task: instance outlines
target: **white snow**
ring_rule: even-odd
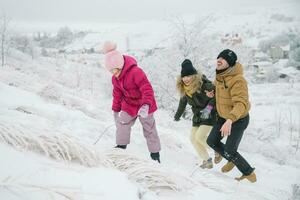
[[[7,200],[28,199],[85,199],[89,200],[94,199],[117,200],[125,197],[133,200],[138,199],[138,190],[136,186],[127,179],[125,174],[112,169],[97,167],[99,168],[87,168],[75,164],[61,163],[50,160],[45,157],[28,152],[19,152],[6,145],[2,144],[0,145],[1,157],[1,172],[0,170],[1,184],[0,197]]]
[[[16,50],[12,49],[5,66],[0,69],[0,200],[79,199],[89,200],[104,199],[182,200],[210,199],[217,200],[298,200],[300,196],[296,189],[300,184],[300,82],[294,81],[279,83],[266,83],[256,84],[248,77],[251,104],[250,123],[243,137],[239,150],[255,169],[258,181],[252,184],[247,181],[238,182],[233,179],[241,175],[236,168],[228,174],[222,174],[220,168],[226,163],[225,159],[211,170],[201,170],[198,165],[201,161],[198,157],[189,140],[191,121],[183,119],[177,123],[173,121],[173,111],[160,109],[154,114],[162,146],[160,165],[151,161],[142,132],[142,128],[138,120],[132,130],[131,143],[126,151],[114,151],[115,139],[115,128],[111,108],[111,84],[110,75],[102,66],[103,56],[98,54],[60,54],[55,57],[39,57],[34,59]],[[85,38],[75,41],[65,48],[69,51],[92,47],[100,48],[103,42],[108,39],[118,42],[121,52],[126,51],[126,37],[130,40],[130,48],[133,52],[168,46],[173,42],[170,38],[171,30],[166,21],[154,21],[123,23],[71,24],[72,30],[93,30]],[[232,13],[217,13],[206,31],[207,35],[217,33],[220,37],[227,33],[239,33],[248,47],[255,49],[259,41],[295,27],[299,24],[299,16],[292,11],[293,21],[287,23],[270,19],[274,13],[288,13],[278,9],[283,8],[290,9],[298,4],[294,3],[276,5]],[[26,32],[34,32],[41,29],[55,32],[60,24],[39,24],[22,22],[15,25]],[[293,67],[285,67],[287,60],[282,60],[277,63],[265,62],[254,63],[261,65],[267,64],[281,72],[297,77],[300,73]],[[162,61],[158,60],[149,61],[149,66]],[[165,80],[159,80],[162,84],[173,85]],[[153,80],[158,77],[149,75],[149,79]]]
[[[40,155],[24,151],[17,151],[5,144],[1,143],[1,174],[2,188],[0,193],[1,199],[20,199],[20,193],[31,199],[48,198],[52,195],[57,199],[64,199],[58,192],[75,197],[79,195],[80,199],[116,199],[122,197],[129,199],[137,199],[139,193],[145,199],[198,199],[200,195],[204,198],[223,199],[288,199],[291,195],[293,184],[299,184],[300,177],[299,146],[297,142],[299,127],[300,83],[273,84],[251,85],[250,90],[252,106],[251,113],[251,123],[245,134],[240,148],[241,152],[256,169],[258,181],[255,185],[245,181],[238,183],[233,178],[240,175],[237,169],[228,174],[222,174],[219,169],[226,162],[224,161],[211,170],[196,170],[191,178],[197,182],[197,186],[185,192],[173,192],[162,188],[154,193],[133,182],[128,182],[125,175],[115,170],[102,167],[89,168],[70,163],[58,162]],[[48,135],[65,133],[82,139],[83,143],[92,145],[103,133],[103,135],[94,147],[96,150],[106,151],[112,148],[114,144],[114,131],[112,115],[110,110],[111,100],[104,95],[92,94],[87,95],[86,91],[77,91],[61,84],[63,92],[60,100],[49,100],[38,95],[40,75],[45,73],[40,68],[44,68],[52,81],[60,81],[52,74],[62,66],[52,67],[49,63],[47,68],[38,64],[46,65],[43,59],[36,59],[37,67],[23,66],[22,72],[8,67],[2,69],[5,73],[1,73],[0,96],[1,125],[16,127],[10,130],[17,133],[21,127],[25,133]],[[189,133],[191,122],[187,120],[182,120],[177,123],[172,120],[172,114],[160,109],[155,115],[163,149],[161,153],[162,167],[173,173],[189,177],[195,168],[197,163],[201,162],[197,157],[189,141]],[[142,133],[141,125],[137,122],[132,131],[132,141],[127,151],[146,160],[150,159]],[[71,94],[79,99],[77,107],[67,106],[61,103],[67,98],[67,94]],[[17,87],[6,85],[10,82],[21,82],[27,76],[31,77],[31,82],[25,82]],[[105,73],[103,68],[94,69],[96,73]],[[99,79],[95,84],[99,84],[104,81]],[[84,103],[89,101],[89,107]],[[96,98],[92,102],[90,98]]]

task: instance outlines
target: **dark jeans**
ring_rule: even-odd
[[[226,120],[222,118],[219,117],[217,121],[214,125],[207,139],[207,144],[213,149],[220,154],[226,159],[229,161],[233,162],[237,168],[241,171],[243,175],[247,175],[251,174],[254,170],[249,164],[237,151],[242,137],[245,129],[246,129],[249,123],[249,115],[247,115],[247,116],[241,119],[240,119],[232,124],[231,133],[228,137],[225,144],[221,143],[222,138],[220,130],[222,126],[225,122]]]

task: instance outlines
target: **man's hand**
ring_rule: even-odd
[[[222,138],[223,137],[225,137],[230,135],[231,133],[232,121],[231,119],[227,119],[226,121],[222,126],[220,130]]]
[[[210,97],[208,98],[213,98],[214,96],[214,90],[210,91],[205,90],[206,96]]]

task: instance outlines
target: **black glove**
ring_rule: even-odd
[[[179,121],[180,119],[181,118],[174,117],[174,121]]]
[[[115,146],[115,148],[126,149],[127,147],[127,145],[119,145]]]
[[[154,153],[150,152],[152,153],[150,155],[152,159],[159,162],[160,164],[160,156],[159,152]]]

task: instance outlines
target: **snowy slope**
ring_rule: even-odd
[[[29,56],[12,49],[0,75],[0,199],[7,200],[29,199],[33,200],[46,199],[82,199],[86,200],[107,199],[179,200],[183,199],[192,200],[206,199],[219,200],[300,200],[300,82],[253,84],[249,78],[249,88],[251,104],[250,123],[245,133],[239,150],[256,169],[258,182],[252,184],[246,181],[236,182],[234,178],[241,175],[236,169],[227,174],[222,174],[220,169],[227,161],[223,161],[211,170],[201,170],[198,165],[202,162],[197,156],[189,140],[191,121],[182,119],[179,123],[173,121],[173,112],[161,109],[154,113],[162,145],[160,165],[151,161],[142,132],[142,128],[138,120],[132,130],[131,143],[126,151],[113,150],[115,143],[115,128],[111,108],[111,82],[110,75],[102,66],[103,55],[93,54],[61,54],[56,57],[41,57],[33,60]],[[99,48],[106,39],[117,41],[119,50],[123,52],[127,49],[126,42],[129,37],[130,49],[134,52],[169,45],[173,42],[170,38],[174,27],[169,25],[172,18],[161,21],[154,21],[126,23],[94,23],[76,24],[62,23],[54,24],[20,22],[13,24],[24,32],[47,31],[54,33],[61,25],[68,25],[74,30],[83,30],[91,32],[84,38],[75,41],[65,48],[69,51],[92,47]],[[209,35],[218,34],[220,37],[227,33],[238,33],[244,38],[243,43],[251,48],[256,48],[260,40],[271,38],[278,34],[299,28],[300,18],[298,11],[299,3],[295,0],[284,2],[250,7],[249,2],[244,8],[233,13],[221,11],[211,14],[212,20],[204,32]],[[187,23],[192,23],[199,16],[183,16]],[[200,16],[206,16],[211,10],[202,11]],[[277,19],[278,15],[289,21]],[[158,61],[150,60],[149,66]],[[282,68],[285,72],[292,69]],[[294,70],[290,73],[300,74]],[[153,75],[150,80],[157,78]]]
[[[246,132],[240,148],[241,152],[256,169],[258,180],[256,184],[251,184],[246,181],[236,182],[233,177],[240,176],[239,172],[235,170],[228,174],[221,174],[220,169],[225,161],[211,170],[199,170],[197,164],[203,161],[198,159],[189,141],[190,121],[182,120],[177,123],[173,121],[172,114],[161,109],[155,114],[163,149],[161,153],[162,165],[150,165],[152,171],[158,170],[161,176],[166,175],[179,178],[177,182],[179,188],[184,188],[183,183],[190,177],[196,184],[179,192],[158,186],[155,190],[147,187],[147,182],[123,168],[112,168],[104,164],[100,164],[90,168],[82,162],[74,160],[64,161],[47,158],[43,152],[36,154],[37,150],[21,146],[14,148],[1,142],[1,163],[0,178],[3,188],[0,192],[1,199],[23,199],[20,194],[26,194],[31,199],[50,199],[52,195],[56,199],[69,199],[59,194],[66,195],[72,199],[97,199],[100,195],[104,199],[117,199],[121,196],[127,199],[135,199],[139,196],[143,199],[199,199],[199,197],[217,199],[236,199],[279,200],[292,198],[293,185],[298,184],[300,179],[299,127],[300,83],[251,85],[250,90],[252,106],[250,125]],[[10,58],[10,64],[2,69],[0,76],[0,110],[1,114],[0,127],[1,133],[24,134],[34,137],[46,136],[51,137],[58,137],[65,134],[79,139],[82,149],[98,152],[104,156],[104,152],[110,152],[114,144],[114,129],[112,114],[110,108],[111,103],[109,74],[102,68],[97,65],[98,60],[92,56],[82,55],[82,59],[86,60],[89,64],[83,64],[70,57],[63,59],[42,58],[34,60],[20,55]],[[137,122],[132,131],[132,142],[125,154],[136,156],[139,159],[151,162],[143,136],[141,125]],[[84,72],[93,72],[94,76],[93,90],[91,90],[90,76]],[[79,85],[76,79],[78,72],[82,72]],[[125,177],[130,178],[130,183]]]
[[[30,199],[99,199],[116,200],[125,196],[129,199],[138,199],[138,191],[136,186],[134,185],[127,179],[125,174],[118,171],[106,168],[87,168],[75,164],[61,163],[46,158],[29,152],[19,152],[6,145],[0,144],[1,154],[1,169],[0,173],[1,181],[1,190],[0,195],[1,199],[9,200]],[[118,188],[118,192],[116,192],[116,188]]]

